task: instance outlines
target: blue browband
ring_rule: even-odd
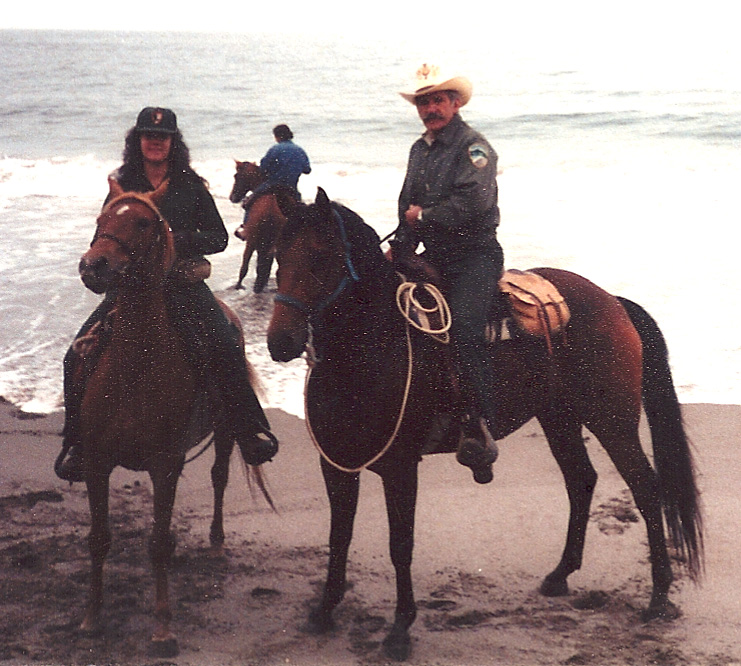
[[[344,222],[342,217],[337,210],[333,209],[333,217],[337,221],[341,239],[345,248],[345,265],[348,274],[344,276],[336,288],[328,297],[313,307],[302,302],[294,297],[279,292],[274,296],[274,301],[280,303],[296,308],[310,319],[318,317],[324,309],[336,301],[345,289],[351,284],[360,280],[360,278],[353,264],[350,253],[351,245],[348,240]]]

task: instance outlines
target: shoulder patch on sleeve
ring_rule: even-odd
[[[489,152],[487,148],[484,144],[476,143],[468,147],[468,154],[471,161],[474,166],[479,169],[486,167],[489,161]]]

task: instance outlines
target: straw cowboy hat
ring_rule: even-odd
[[[400,95],[409,102],[414,104],[417,97],[440,91],[453,90],[461,95],[461,106],[467,104],[472,94],[472,84],[467,78],[459,76],[451,77],[442,71],[440,67],[435,65],[423,64],[417,71],[412,86],[414,92],[401,92]]]

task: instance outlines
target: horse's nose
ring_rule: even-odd
[[[306,342],[305,334],[300,340],[287,332],[274,332],[269,332],[268,339],[268,348],[273,361],[282,362],[287,362],[299,357],[303,353]]]
[[[98,257],[92,261],[83,256],[78,265],[78,270],[82,280],[86,287],[95,293],[99,294],[105,292],[108,284],[109,272],[108,260],[104,257]]]

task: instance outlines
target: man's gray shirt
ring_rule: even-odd
[[[442,265],[463,258],[470,252],[500,251],[496,236],[496,228],[499,222],[498,193],[496,178],[497,166],[497,154],[483,136],[468,126],[457,113],[448,125],[439,133],[430,145],[424,135],[411,148],[406,176],[399,198],[399,217],[401,224],[397,236],[411,237],[415,245],[420,241],[424,243],[428,257],[433,264]],[[421,222],[415,231],[411,230],[404,220],[404,214],[410,205],[420,205],[423,210]]]

